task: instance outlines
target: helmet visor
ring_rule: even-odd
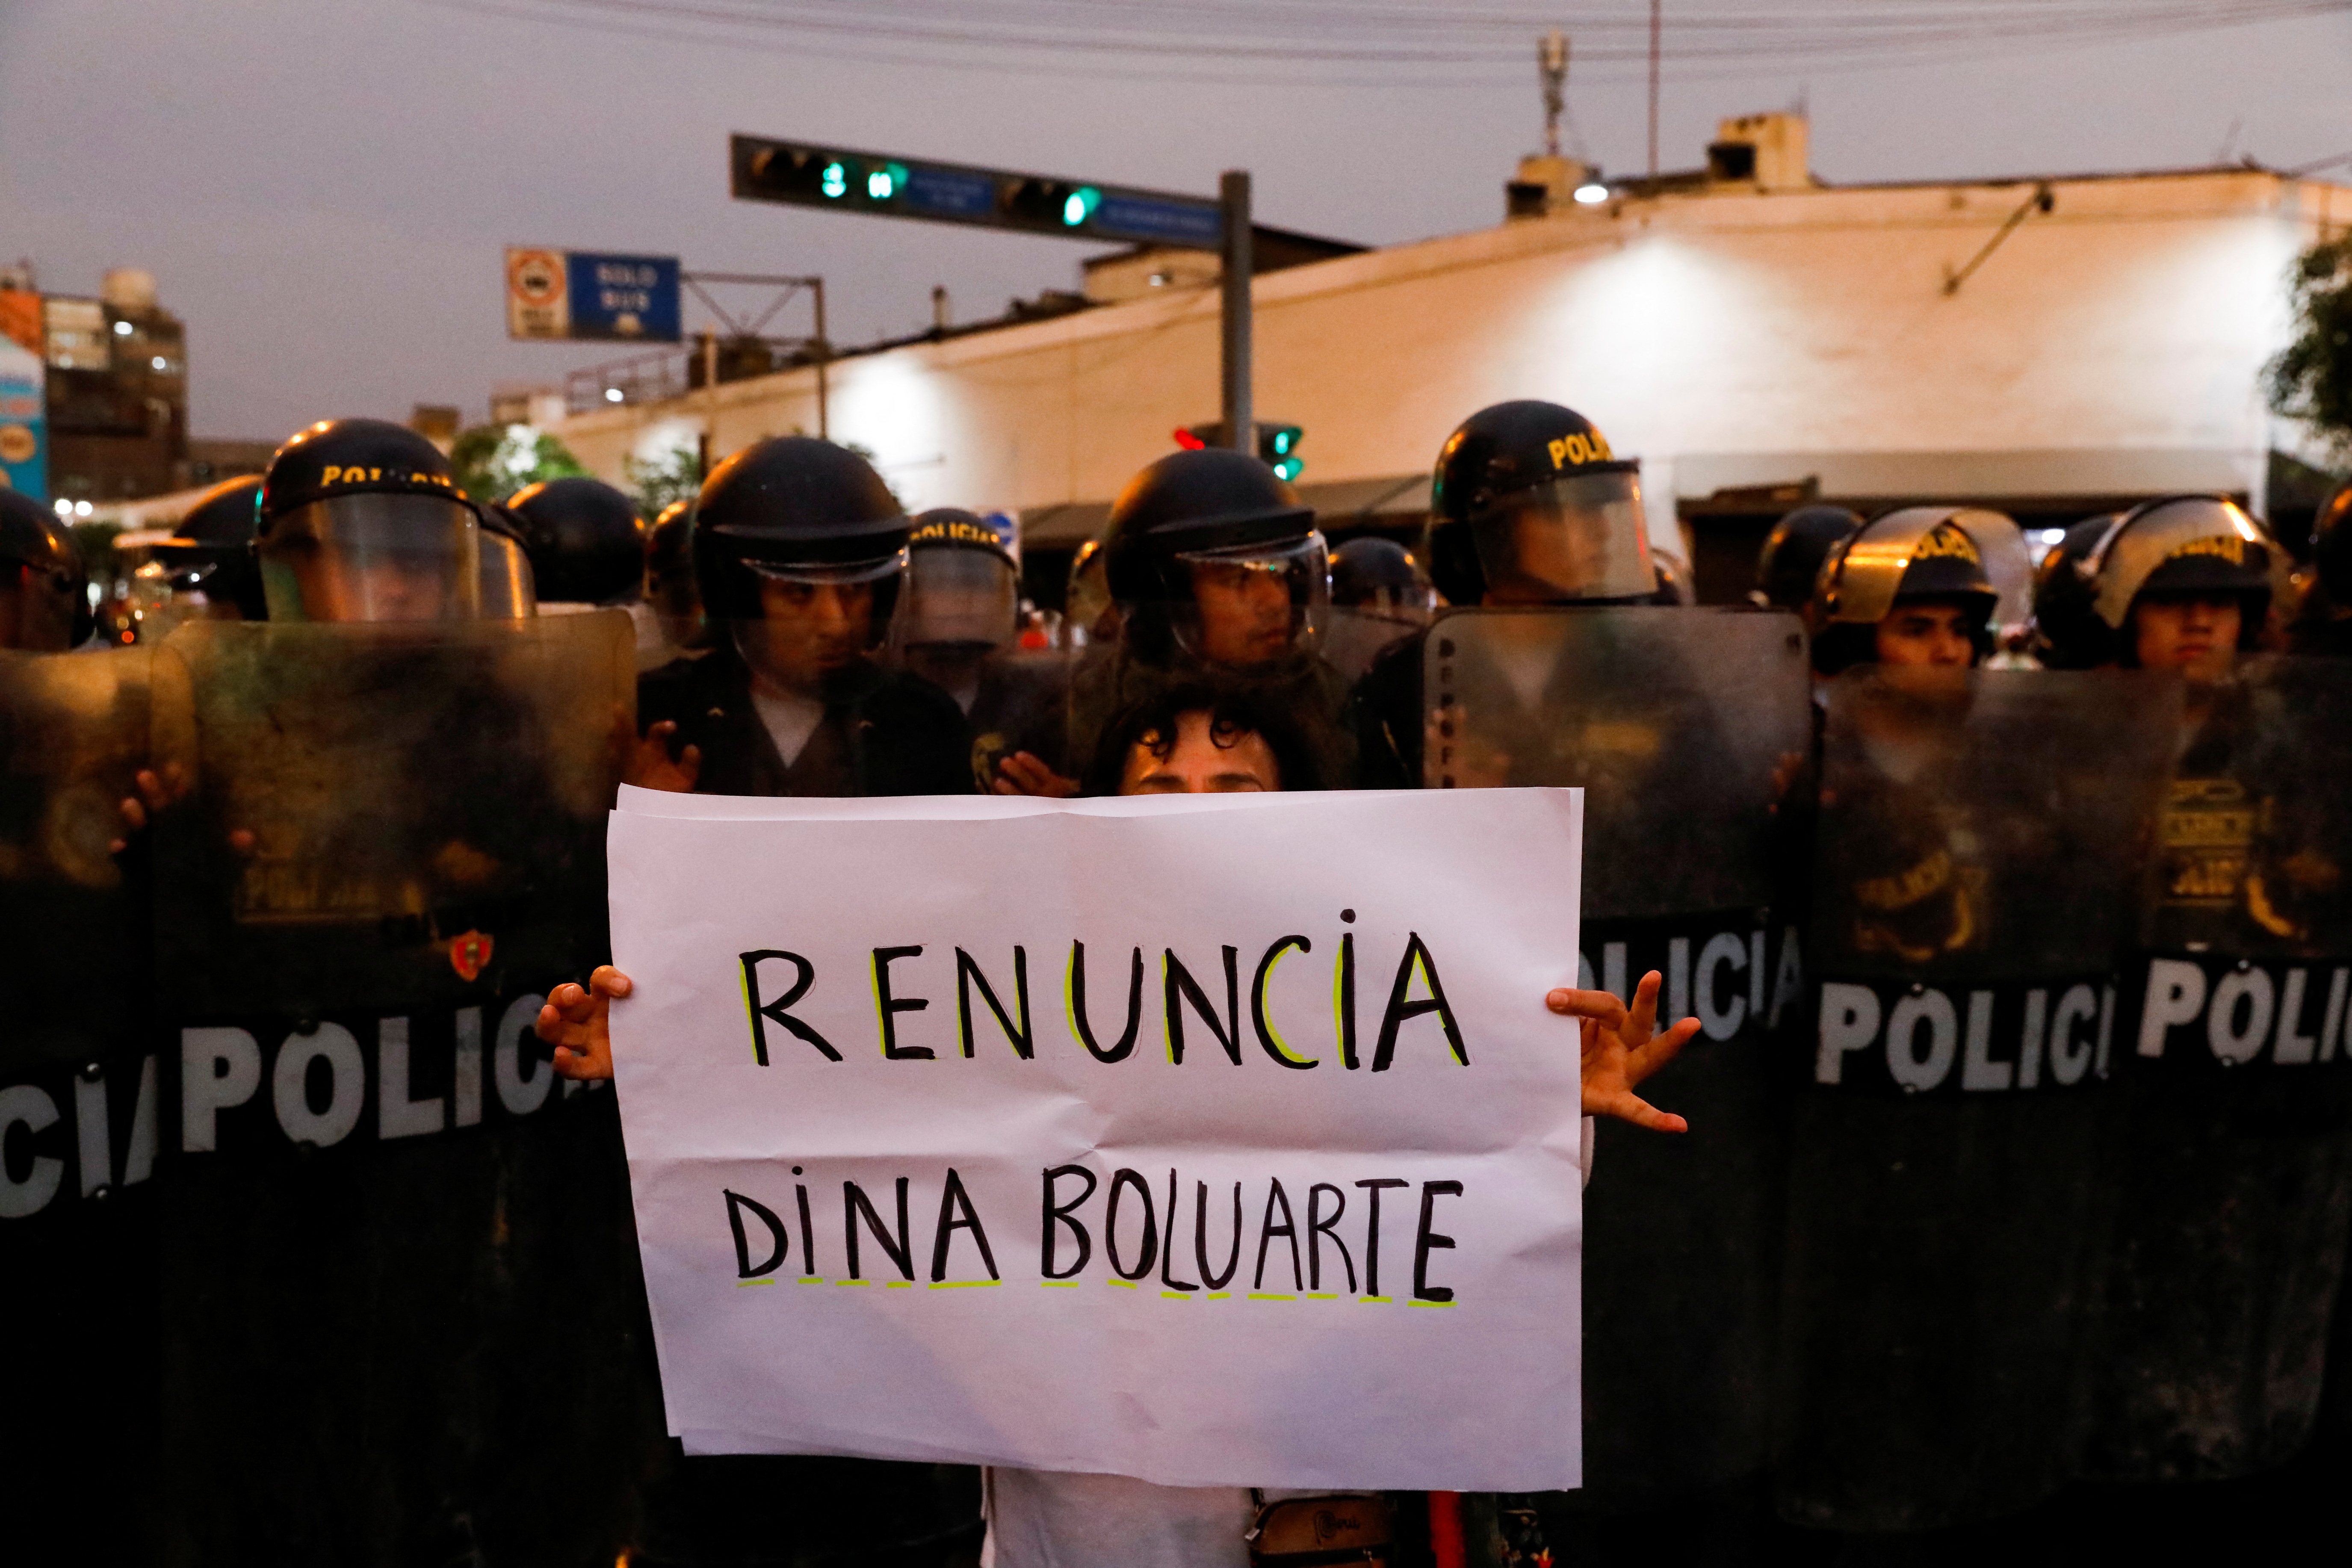
[[[494,531],[484,530],[479,536],[480,581],[479,615],[484,619],[510,619],[531,617],[537,613],[533,573],[523,547],[518,542]]]
[[[817,586],[877,583],[908,571],[910,552],[902,547],[884,556],[848,562],[787,562],[746,555],[744,564],[761,580],[805,586]]]
[[[1658,585],[1650,557],[1637,474],[1630,470],[1563,476],[1534,489],[1507,496],[1496,509],[1469,524],[1488,591],[1502,602],[1545,603],[1590,599],[1630,599],[1648,596]]]
[[[259,545],[269,616],[272,621],[346,622],[402,622],[476,619],[481,609],[480,529],[474,511],[460,502],[421,494],[364,493],[310,502],[278,519]]]
[[[911,553],[906,586],[906,602],[899,617],[898,637],[906,647],[993,647],[1013,640],[1018,609],[1018,580],[1012,563],[988,550],[939,545]]]
[[[1190,595],[1172,606],[1171,623],[1178,639],[1189,652],[1209,663],[1247,667],[1313,650],[1322,636],[1328,609],[1329,580],[1328,552],[1320,532],[1309,529],[1303,538],[1177,553],[1175,564],[1189,579]]]
[[[2219,498],[2189,497],[2147,508],[2103,540],[2096,555],[2096,613],[2111,628],[2123,629],[2133,601],[2168,564],[2166,588],[2200,587],[2215,593],[2240,594],[2270,591],[2272,556],[2264,535],[2250,516],[2233,503]]]

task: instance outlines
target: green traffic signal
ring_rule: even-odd
[[[1101,192],[1093,186],[1082,186],[1071,191],[1062,205],[1061,219],[1066,226],[1075,227],[1082,226],[1090,218],[1100,205]]]
[[[1303,469],[1303,459],[1296,454],[1304,433],[1301,426],[1261,423],[1256,427],[1257,456],[1286,482],[1295,480]]]
[[[844,163],[837,160],[828,163],[824,168],[820,182],[820,190],[824,196],[831,199],[841,199],[847,192],[847,172]]]

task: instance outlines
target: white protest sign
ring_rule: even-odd
[[[1165,1484],[1524,1490],[1575,1487],[1580,1480],[1579,1073],[1576,1025],[1546,1011],[1543,994],[1576,975],[1581,792],[1536,789],[1071,801],[712,802],[626,792],[610,836],[614,959],[636,988],[612,1014],[618,1089],[670,1428],[695,1452],[812,1452],[1125,1474]]]

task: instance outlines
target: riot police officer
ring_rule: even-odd
[[[2122,515],[2071,568],[2053,567],[2039,588],[2035,613],[2041,634],[2073,668],[2177,668],[2200,684],[2226,679],[2242,653],[2258,647],[2272,600],[2280,557],[2276,546],[2255,521],[2233,502],[2216,496],[2176,496],[2145,502]]]
[[[713,632],[706,622],[699,589],[694,575],[692,535],[693,500],[682,498],[663,508],[647,531],[645,543],[645,596],[643,606],[652,623],[651,629],[639,625],[639,669],[652,670],[680,658],[698,658],[711,650]]]
[[[1015,646],[1021,607],[1015,525],[1006,517],[941,507],[917,515],[909,542],[906,601],[897,620],[896,641],[908,668],[950,694],[967,717],[973,737],[971,768],[975,787],[987,791],[1005,757],[1024,753],[1058,774],[1062,770],[1068,680],[1066,654],[1055,650],[1019,651]]]
[[[647,528],[629,498],[613,486],[589,477],[566,477],[534,484],[508,498],[503,507],[515,519],[533,577],[539,604],[630,606],[643,598]]]
[[[1331,564],[1331,628],[1325,646],[1326,658],[1349,679],[1360,679],[1385,648],[1426,627],[1435,608],[1436,593],[1413,554],[1392,540],[1369,535],[1349,541],[1333,553]]]
[[[1449,437],[1437,460],[1424,555],[1436,588],[1450,605],[1503,606],[1632,605],[1645,602],[1660,586],[1650,554],[1638,484],[1639,461],[1617,458],[1591,421],[1566,407],[1535,400],[1496,405],[1470,416]],[[1359,685],[1351,703],[1360,751],[1360,780],[1365,787],[1418,787],[1423,782],[1423,702],[1421,679],[1423,637],[1392,647]]]
[[[274,458],[259,490],[256,544],[269,620],[280,622],[388,622],[478,619],[482,614],[484,514],[457,489],[447,459],[422,436],[395,424],[371,418],[319,422],[292,437]]]
[[[2300,654],[2336,658],[2352,657],[2352,483],[2337,489],[2315,516],[2311,541],[2313,578],[2289,631],[2291,650]]]
[[[87,641],[95,628],[88,596],[88,572],[72,535],[47,509],[18,491],[0,489],[0,647],[32,651],[61,651]]]
[[[1760,608],[1778,608],[1801,612],[1811,599],[1822,564],[1832,548],[1863,529],[1864,518],[1847,508],[1817,503],[1801,506],[1782,516],[1770,531],[1759,553],[1755,584],[1748,595],[1750,603]]]
[[[169,596],[142,626],[143,637],[161,636],[166,627],[155,624],[160,616],[168,623],[193,616],[254,621],[267,619],[267,608],[254,552],[261,476],[254,474],[226,480],[204,491],[174,527],[173,538],[154,548],[153,555],[168,587]]]
[[[613,726],[633,682],[624,618],[612,613],[528,619],[528,572],[509,578],[513,603],[486,604],[487,510],[459,492],[446,458],[416,433],[379,420],[314,424],[280,447],[262,479],[255,532],[266,623],[186,622],[154,653],[161,759],[189,793],[160,803],[152,829],[160,1005],[168,1040],[212,1041],[257,1079],[314,1087],[219,1105],[159,1188],[164,1362],[152,1424],[186,1481],[160,1535],[199,1559],[236,1554],[258,1541],[299,1560],[440,1559],[512,1518],[555,1555],[608,1560],[623,1542],[642,1459],[661,1435],[629,1348],[638,1300],[620,1235],[618,1136],[608,1096],[562,1098],[515,1031],[552,979],[590,964],[604,948],[602,825],[618,779]],[[588,1420],[614,1422],[631,1456],[584,1483],[592,1500],[550,1508],[538,1488],[478,1456],[539,1449]],[[591,1339],[575,1383],[536,1371],[549,1321]],[[576,1218],[535,1211],[517,1195],[549,1187],[595,1194]],[[163,1092],[219,1079],[200,1061]]]
[[[1970,509],[1910,508],[1885,514],[1831,547],[1808,606],[1815,669],[1830,677],[1863,662],[1973,668],[1992,652],[1999,595],[1987,571],[1984,539],[1996,538],[2008,519]]]
[[[1345,725],[1346,680],[1318,652],[1328,614],[1329,581],[1327,550],[1311,511],[1270,468],[1246,454],[1214,448],[1180,451],[1155,461],[1132,479],[1114,503],[1103,547],[1108,590],[1120,613],[1118,642],[1087,657],[1073,676],[1067,755],[1083,767],[1110,718],[1168,682],[1211,671],[1248,681],[1297,715],[1327,779],[1350,776],[1354,743]],[[1041,786],[1068,794],[1076,785],[1062,778]],[[1024,774],[1022,787],[1042,787]]]
[[[2110,512],[2093,515],[2066,527],[2059,542],[2045,552],[2036,567],[2032,586],[2033,617],[2029,647],[2037,663],[2048,670],[2085,668],[2071,662],[2075,653],[2062,649],[2044,625],[2044,602],[2062,603],[2067,595],[2067,582],[2122,514]]]
[[[860,457],[827,441],[792,436],[763,440],[724,461],[704,484],[695,507],[692,548],[705,611],[723,626],[726,639],[706,658],[677,661],[642,679],[639,721],[650,727],[635,773],[651,787],[738,795],[853,795],[971,793],[969,734],[954,700],[920,678],[878,664],[903,585],[912,525],[886,484]]]

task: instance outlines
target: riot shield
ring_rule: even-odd
[[[1845,1530],[1909,1531],[1993,1517],[2047,1496],[2072,1475],[2081,1426],[2070,1391],[2102,1255],[2104,1088],[2114,1067],[2116,966],[2179,712],[2173,687],[2133,675],[1864,668],[1832,686],[1823,742],[1811,926],[1811,1003],[1794,1119],[1778,1375],[1780,1510],[1791,1522]]]
[[[148,1013],[153,995],[144,940],[146,880],[140,845],[111,848],[129,834],[119,807],[147,760],[150,650],[127,648],[90,654],[0,652],[0,953],[5,953],[6,1005],[0,1008],[0,1342],[12,1347],[8,1419],[0,1423],[0,1486],[20,1507],[18,1550],[38,1556],[37,1500],[86,1496],[94,1472],[110,1476],[105,1510],[74,1510],[73,1552],[95,1561],[134,1563],[144,1557],[145,1489],[154,1461],[141,1402],[152,1387],[153,1211],[159,1109]]]
[[[2087,1460],[2094,1474],[2119,1480],[2236,1476],[2284,1462],[2315,1426],[2352,1207],[2352,1051],[2343,1040],[2352,959],[2352,811],[2343,783],[2352,754],[2352,669],[2334,660],[2276,659],[2256,662],[2228,686],[2192,691],[2139,919],[2138,952],[2125,973],[2115,1050],[2125,1092],[2116,1164],[2124,1186],[2103,1313]]]
[[[1428,785],[1581,785],[1587,790],[1580,984],[1627,995],[1648,970],[1662,973],[1661,1016],[1701,1017],[1704,1033],[1654,1084],[1655,1100],[1687,1116],[1693,1132],[1679,1140],[1603,1123],[1585,1201],[1585,1506],[1606,1511],[1634,1508],[1752,1477],[1763,1465],[1782,1147],[1768,1040],[1785,1012],[1794,1014],[1799,961],[1781,890],[1786,796],[1803,770],[1811,728],[1804,640],[1793,616],[1643,606],[1453,612],[1440,616],[1423,650]]]
[[[184,795],[158,816],[158,969],[171,1027],[164,1125],[173,1152],[157,1262],[164,1295],[158,1436],[172,1458],[160,1512],[166,1554],[177,1560],[374,1563],[612,1559],[628,1542],[638,1482],[662,1447],[612,1095],[559,1086],[530,1030],[544,991],[603,957],[605,937],[601,837],[635,713],[628,618],[607,611],[537,620],[447,625],[190,624],[157,651],[157,753]],[[584,1479],[550,1470],[553,1453],[586,1463]]]

